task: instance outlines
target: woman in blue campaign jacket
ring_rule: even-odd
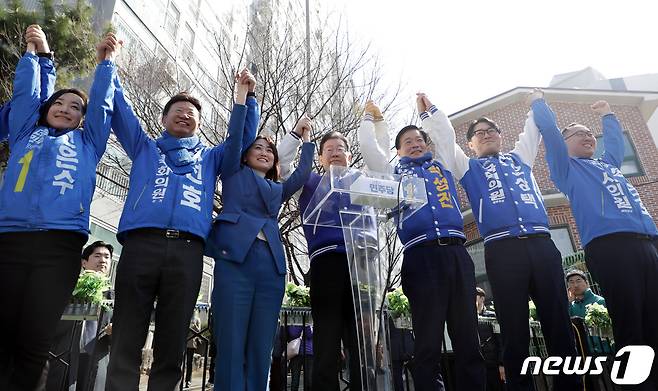
[[[0,383],[0,390],[33,389],[39,378],[47,357],[52,334],[75,285],[80,269],[80,255],[89,231],[89,208],[95,185],[95,168],[105,149],[113,106],[113,78],[116,67],[110,59],[120,44],[113,35],[108,35],[97,48],[98,63],[88,105],[85,93],[75,89],[58,90],[42,106],[40,64],[35,52],[48,52],[45,34],[38,26],[30,26],[25,34],[29,49],[18,63],[9,118],[9,143],[11,152],[0,195],[0,309]]]
[[[309,131],[305,132],[303,149],[299,166],[285,183],[278,183],[278,157],[275,145],[266,138],[259,136],[241,157],[242,132],[229,132],[222,164],[222,177],[223,211],[216,219],[207,242],[207,253],[215,259],[215,280],[213,296],[213,312],[215,316],[215,336],[218,348],[215,387],[219,390],[248,390],[261,391],[266,389],[273,340],[284,291],[284,281],[286,271],[284,249],[281,241],[277,218],[281,205],[303,186],[310,174],[314,151],[314,144],[309,142]]]

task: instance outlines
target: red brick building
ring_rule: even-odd
[[[601,124],[599,116],[592,112],[589,106],[594,102],[601,99],[608,101],[624,128],[626,145],[625,156],[622,170],[639,192],[646,206],[654,218],[658,218],[658,151],[657,144],[648,128],[647,123],[658,107],[658,92],[645,92],[598,90],[558,89],[549,88],[544,90],[546,99],[556,113],[561,128],[572,122],[578,122],[587,126],[599,136],[601,135]],[[519,87],[484,101],[451,115],[450,119],[457,133],[457,141],[469,156],[475,156],[467,146],[466,133],[469,122],[481,116],[487,116],[496,122],[502,131],[502,151],[508,151],[512,149],[523,127],[529,107],[525,105],[525,96],[532,89]],[[542,192],[547,210],[553,239],[564,257],[581,249],[580,238],[566,197],[558,191],[550,178],[543,145],[541,145],[534,168],[534,174]],[[488,285],[485,272],[483,243],[475,224],[470,206],[461,186],[459,190],[468,242],[467,247],[475,263],[478,283],[486,289]],[[597,147],[601,149],[602,143]]]

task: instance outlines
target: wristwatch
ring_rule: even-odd
[[[50,59],[52,61],[54,61],[54,52],[50,51],[51,52],[38,52],[37,55],[38,57],[42,57]]]

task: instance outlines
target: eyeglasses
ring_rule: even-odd
[[[486,129],[482,129],[476,130],[473,134],[474,137],[476,137],[480,138],[485,136],[485,133],[488,137],[489,136],[501,133],[498,129],[492,128],[488,128]]]
[[[332,155],[336,153],[341,154],[346,153],[346,149],[345,148],[341,146],[342,147],[337,147],[336,149],[332,148],[325,148],[323,151],[323,153],[330,155]]]
[[[564,138],[566,140],[567,140],[572,137],[576,136],[579,138],[594,137],[594,136],[593,132],[589,131],[579,130],[575,132]]]

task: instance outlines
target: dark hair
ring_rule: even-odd
[[[320,141],[318,154],[322,156],[324,144],[329,140],[332,139],[336,139],[341,140],[344,144],[347,152],[348,150],[349,152],[349,143],[346,137],[341,133],[337,131],[331,131],[323,136]]]
[[[401,145],[401,139],[405,133],[409,131],[416,130],[421,134],[425,143],[429,143],[429,138],[427,133],[423,130],[415,125],[408,125],[404,127],[397,133],[397,134],[395,138],[395,145],[396,149],[400,149]]]
[[[269,137],[261,136],[257,136],[254,141],[244,152],[241,159],[243,163],[246,163],[246,155],[255,144],[257,140],[261,139],[267,142],[268,146],[272,149],[274,157],[273,167],[265,173],[265,178],[275,181],[279,181],[279,158],[277,149],[275,144]]]
[[[77,95],[82,99],[83,105],[81,109],[83,117],[84,117],[87,108],[88,100],[86,93],[76,88],[65,88],[54,92],[48,100],[42,104],[39,110],[39,115],[38,126],[49,126],[47,120],[47,116],[49,111],[52,106],[61,96],[65,94],[70,93]]]
[[[87,260],[88,260],[95,250],[100,247],[104,247],[109,250],[111,258],[113,253],[114,248],[112,245],[107,243],[103,241],[96,241],[84,248],[83,252],[82,253],[82,259]]]
[[[561,133],[564,137],[564,133],[572,127],[575,126],[579,126],[577,125],[583,126],[582,124],[575,122],[573,122],[569,124],[561,130]]]
[[[471,141],[475,133],[475,128],[477,124],[482,123],[486,123],[492,128],[496,130],[500,133],[500,130],[497,124],[492,120],[484,116],[472,121],[469,125],[467,132],[467,141]]]
[[[185,91],[184,91],[177,94],[170,98],[168,102],[164,105],[162,116],[167,115],[172,105],[178,102],[188,102],[195,106],[199,113],[201,113],[202,107],[200,101]]]
[[[478,287],[476,287],[476,296],[486,297],[486,293],[485,292],[482,288]]]

